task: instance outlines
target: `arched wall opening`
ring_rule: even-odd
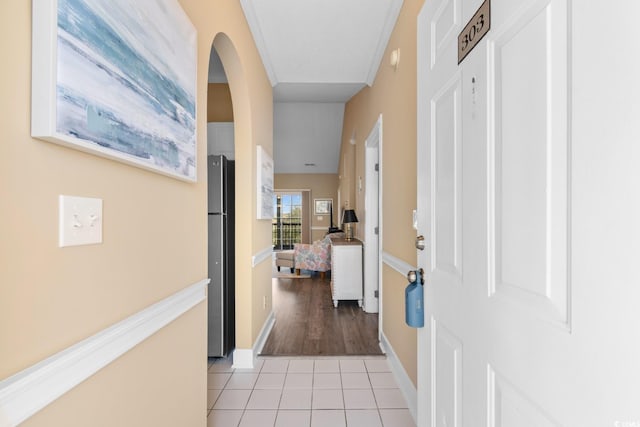
[[[207,266],[209,282],[207,296],[207,354],[210,359],[231,356],[236,347],[235,253],[235,152],[233,111],[233,104],[226,75],[220,58],[213,44],[210,48],[207,93],[207,138],[206,174],[207,194]]]
[[[251,290],[251,280],[247,280],[247,271],[251,271],[250,259],[251,255],[251,240],[246,237],[250,234],[252,219],[247,213],[251,211],[252,204],[250,186],[253,167],[250,106],[246,76],[236,48],[226,34],[220,33],[215,36],[212,45],[220,58],[228,81],[233,111],[235,175],[236,196],[235,201],[235,239],[236,243],[234,253],[235,265],[235,344],[237,348],[251,348],[253,344],[251,326],[253,308]]]

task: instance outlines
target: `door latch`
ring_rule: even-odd
[[[415,242],[415,247],[419,250],[421,251],[425,249],[425,239],[423,235],[420,235],[416,237]]]

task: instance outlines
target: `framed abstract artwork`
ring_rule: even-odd
[[[33,0],[32,97],[32,136],[126,163],[187,181],[196,182],[196,104],[197,36],[195,29],[177,0]]]
[[[264,147],[257,145],[257,219],[266,219],[271,220],[274,215],[273,209],[274,181],[274,163],[272,157],[262,148]]]

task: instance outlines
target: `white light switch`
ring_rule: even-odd
[[[95,244],[102,243],[102,199],[59,195],[59,247]]]

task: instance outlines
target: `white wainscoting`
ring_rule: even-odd
[[[206,299],[206,289],[209,279],[204,279],[172,295],[72,346],[0,382],[0,427],[15,426],[21,423],[146,339]]]

